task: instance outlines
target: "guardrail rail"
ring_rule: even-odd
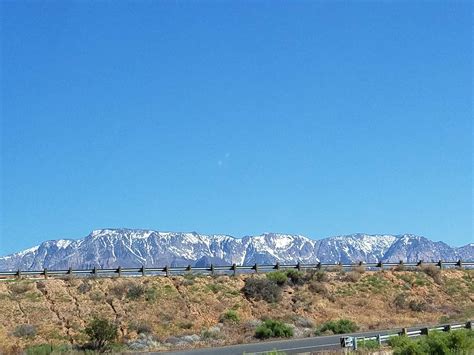
[[[213,275],[219,273],[230,273],[235,275],[239,272],[245,273],[252,272],[258,273],[279,270],[297,269],[295,270],[324,269],[338,267],[344,269],[351,269],[357,267],[363,267],[369,271],[395,267],[404,268],[415,268],[427,265],[431,265],[441,268],[474,268],[474,261],[463,261],[463,260],[451,261],[424,262],[422,260],[417,262],[385,262],[367,263],[361,262],[348,264],[336,263],[337,264],[325,263],[303,264],[302,263],[292,264],[281,264],[277,262],[276,264],[232,265],[217,266],[212,264],[206,267],[194,267],[190,265],[181,267],[172,267],[168,266],[160,267],[148,267],[144,266],[131,268],[124,268],[120,267],[114,268],[101,268],[95,267],[88,269],[75,269],[49,270],[46,268],[42,270],[30,270],[0,271],[0,278],[17,277],[17,278],[30,277],[52,277],[73,275],[92,276],[153,276],[170,276],[174,274],[199,273],[205,273]]]

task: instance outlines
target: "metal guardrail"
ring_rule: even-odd
[[[426,265],[431,265],[439,267],[440,269],[453,267],[462,268],[474,268],[474,261],[450,261],[426,262],[422,261],[406,263],[402,261],[397,263],[391,262],[386,262],[367,263],[361,262],[349,264],[335,263],[337,264],[324,263],[304,264],[300,263],[287,265],[278,263],[272,264],[236,265],[236,264],[221,266],[216,266],[212,264],[207,267],[193,267],[190,265],[182,267],[148,267],[122,268],[123,267],[112,268],[71,269],[53,270],[46,269],[40,270],[34,270],[0,271],[0,278],[17,277],[17,278],[28,277],[40,277],[77,275],[102,276],[149,276],[154,275],[169,276],[173,274],[200,273],[205,273],[213,275],[220,272],[229,273],[235,275],[239,272],[268,272],[276,270],[283,270],[294,269],[298,270],[319,269],[324,269],[338,267],[345,269],[349,269],[357,267],[363,267],[369,270],[379,270],[392,267],[401,267],[414,268]]]
[[[348,336],[340,338],[341,347],[346,348],[350,348],[354,350],[358,350],[358,346],[361,342],[370,341],[377,341],[380,345],[384,342],[388,341],[393,337],[403,336],[412,337],[416,337],[429,334],[429,332],[436,331],[450,331],[462,329],[473,329],[473,321],[469,321],[465,323],[449,324],[437,326],[430,328],[425,327],[409,331],[404,327],[400,332],[396,333],[384,334],[379,334],[375,336],[366,337]]]

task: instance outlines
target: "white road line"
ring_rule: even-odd
[[[327,347],[331,346],[340,345],[340,343],[336,343],[334,344],[329,344],[317,345],[301,347],[295,347],[291,348],[281,349],[276,348],[276,351],[288,351],[297,350],[310,349],[322,347]],[[268,350],[259,352],[250,353],[249,355],[251,354],[255,355],[260,354],[265,354],[269,352],[273,351],[273,348],[272,350]]]

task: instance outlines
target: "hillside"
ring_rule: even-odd
[[[319,240],[310,239],[305,236],[273,233],[237,238],[227,235],[204,235],[196,233],[167,232],[133,229],[103,229],[94,231],[84,238],[76,240],[64,239],[46,241],[37,246],[11,255],[0,257],[0,270],[28,270],[80,268],[130,267],[141,266],[153,267],[169,265],[174,266],[185,266],[189,265],[204,266],[211,264],[229,265],[234,263],[242,265],[258,264],[289,263],[314,263],[320,261],[326,263],[375,262],[380,261],[397,262],[401,260],[412,262],[422,260],[427,261],[450,260],[474,260],[474,246],[468,245],[458,248],[451,247],[443,242],[434,242],[424,237],[409,234],[397,235],[379,235],[357,234],[330,237]]]
[[[87,340],[82,330],[92,317],[100,316],[119,324],[120,344],[129,344],[123,349],[161,349],[193,347],[254,341],[255,328],[262,319],[277,319],[293,325],[295,336],[309,336],[325,321],[346,318],[357,323],[361,330],[425,324],[451,320],[465,320],[474,317],[474,271],[425,269],[416,271],[391,271],[366,272],[362,269],[345,272],[335,268],[324,272],[295,274],[281,281],[281,275],[273,274],[269,278],[268,274],[228,276],[188,276],[128,278],[83,278],[0,281],[0,352],[11,353],[35,344],[51,343],[58,344],[84,344]],[[281,295],[271,302],[258,298],[268,296],[254,284],[256,279],[271,283]]]

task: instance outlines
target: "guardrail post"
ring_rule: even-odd
[[[421,267],[423,264],[423,260],[419,260],[417,263],[417,266]]]
[[[21,279],[21,271],[22,270],[18,269],[16,275],[18,279]]]
[[[192,274],[192,268],[190,264],[186,267],[186,270],[184,270],[188,273]]]
[[[72,267],[69,267],[67,273],[68,275],[72,275]]]
[[[357,350],[358,349],[357,338],[358,337],[353,337],[353,350]]]
[[[382,345],[381,336],[379,333],[376,337],[377,339],[378,344],[381,345]]]
[[[121,266],[118,266],[117,271],[118,278],[119,277],[123,276],[122,275],[122,270]]]
[[[437,266],[441,269],[443,269],[443,264],[442,260],[439,260],[437,264]]]
[[[97,268],[95,265],[92,271],[92,274],[95,276],[97,276]]]
[[[380,261],[377,263],[377,267],[381,268],[382,269],[383,268],[383,264],[382,261]]]
[[[48,277],[48,269],[46,268],[45,267],[43,271],[44,279],[47,279]]]
[[[255,271],[255,273],[258,273],[258,265],[256,262],[253,268]]]
[[[444,328],[445,333],[446,332],[450,332],[451,330],[451,325],[445,325]]]
[[[146,269],[144,265],[142,265],[141,270],[142,277],[146,276]]]
[[[212,263],[210,266],[211,275],[214,275],[215,273],[214,266]]]
[[[167,277],[169,277],[170,276],[169,269],[168,265],[166,265],[164,269],[166,276]]]
[[[457,267],[462,268],[462,261],[460,258],[456,264]]]
[[[318,262],[317,266],[316,264],[316,269],[320,270],[322,266],[321,262]]]
[[[231,268],[231,269],[233,272],[233,276],[236,276],[236,272],[237,268],[235,263],[234,262]]]
[[[296,268],[299,272],[301,269],[301,265],[299,261],[296,266]]]
[[[407,328],[402,328],[400,333],[398,334],[401,336],[407,336],[408,330]]]
[[[278,262],[277,261],[274,268],[277,270],[281,269],[280,268],[280,263]]]
[[[429,331],[429,328],[421,328],[420,330],[420,334],[423,335],[428,335]]]
[[[471,329],[473,329],[473,324],[472,324],[473,322],[472,321],[468,321],[466,324],[466,328],[469,329],[473,330]]]

